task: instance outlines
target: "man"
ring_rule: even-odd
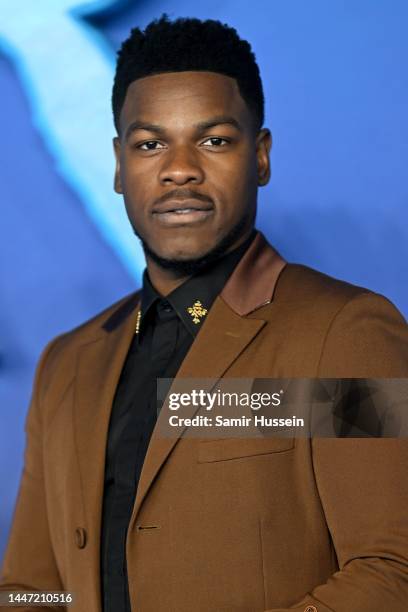
[[[370,378],[408,377],[408,330],[402,316],[385,298],[283,260],[254,227],[258,187],[269,182],[271,134],[263,125],[263,95],[259,71],[249,45],[220,22],[162,18],[141,31],[135,28],[120,50],[113,92],[113,110],[118,136],[113,140],[116,158],[115,190],[123,195],[130,222],[143,244],[147,264],[142,291],[127,297],[78,328],[52,341],[40,359],[28,418],[25,467],[2,575],[2,590],[64,590],[74,593],[73,611],[204,612],[342,612],[405,612],[408,600],[407,445],[403,440],[297,438],[291,437],[198,439],[177,435],[170,439],[159,435],[156,413],[156,378]]]

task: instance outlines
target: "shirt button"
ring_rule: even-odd
[[[304,612],[318,612],[318,609],[313,605],[309,605],[311,606],[307,606],[304,610]]]
[[[170,312],[172,309],[168,301],[164,300],[160,300],[157,305],[158,311],[165,312]]]
[[[86,531],[84,528],[80,527],[75,530],[75,538],[76,544],[79,549],[81,549],[85,548],[86,544],[87,536]]]

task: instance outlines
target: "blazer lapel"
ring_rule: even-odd
[[[104,480],[105,454],[108,428],[113,400],[123,365],[134,333],[138,307],[137,308],[138,296],[133,296],[122,308],[115,312],[93,338],[78,349],[78,354],[74,411],[74,432],[80,471],[81,485],[84,496],[85,514],[89,521],[90,536],[97,545],[93,549],[92,564],[92,572],[99,585],[100,576],[99,559],[100,534]]]
[[[209,313],[207,318],[183,362],[175,380],[175,384],[182,379],[188,378],[219,379],[265,324],[265,320],[253,319],[244,319],[231,310],[221,297],[218,297]],[[135,519],[142,502],[155,476],[182,434],[181,428],[172,438],[160,436],[161,421],[166,418],[167,413],[163,410],[160,414],[149,445],[138,486],[135,504],[130,526]],[[183,409],[183,417],[190,417],[197,411],[197,407],[188,406]]]

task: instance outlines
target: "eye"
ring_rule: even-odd
[[[229,141],[223,138],[219,137],[210,137],[201,144],[207,147],[217,147],[224,146],[229,143]],[[208,144],[205,143],[210,143]]]
[[[147,141],[136,147],[138,148],[145,151],[151,151],[159,149],[165,148],[160,142],[156,141]]]

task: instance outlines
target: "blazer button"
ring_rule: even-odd
[[[87,531],[83,528],[80,527],[75,530],[75,538],[76,544],[79,549],[83,549],[86,545],[87,536],[86,532]]]
[[[313,605],[309,606],[307,606],[304,610],[304,612],[318,612],[318,609]]]

